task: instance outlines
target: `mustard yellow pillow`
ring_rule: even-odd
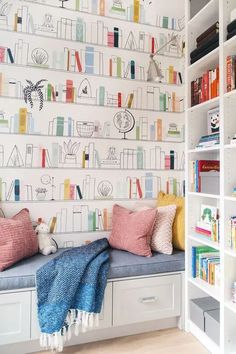
[[[159,207],[160,206],[175,205],[177,206],[175,219],[174,218],[173,229],[173,240],[172,238],[173,247],[180,250],[185,250],[185,205],[184,198],[182,197],[176,197],[175,195],[167,194],[163,193],[165,192],[160,192],[158,196],[157,206]]]

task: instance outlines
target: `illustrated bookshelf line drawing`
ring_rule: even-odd
[[[107,56],[105,61],[104,55],[101,51],[97,51],[91,46],[87,46],[83,49],[78,50],[65,47],[63,51],[54,51],[50,54],[43,48],[34,48],[29,52],[29,44],[21,39],[19,39],[15,46],[14,50],[3,45],[0,46],[0,64],[3,64],[18,67],[26,66],[30,68],[34,67],[38,69],[68,73],[67,72],[79,75],[86,75],[114,79],[142,82],[146,82],[146,75],[147,69],[143,65],[139,65],[134,59],[127,62],[120,56],[111,55]],[[158,84],[161,85],[166,85],[181,86],[183,82],[182,74],[175,69],[173,65],[170,65],[162,70],[164,79]],[[17,48],[21,48],[21,51]]]
[[[93,121],[77,120],[71,117],[58,116],[48,121],[48,130],[45,123],[45,128],[38,129],[36,125],[37,118],[32,113],[28,111],[26,107],[21,107],[18,112],[13,114],[9,118],[5,117],[5,113],[0,110],[0,133],[10,134],[37,135],[48,137],[52,136],[63,137],[77,137],[87,139],[108,139],[119,140],[123,137],[117,138],[117,129],[110,119],[103,122],[97,120]],[[163,118],[159,118],[152,122],[149,121],[148,117],[141,117],[135,120],[135,125],[132,131],[126,136],[126,140],[141,141],[148,141],[152,142],[156,141],[165,142],[184,142],[184,126],[180,127],[176,123],[170,122],[165,128]]]
[[[90,175],[86,175],[83,179],[81,176],[75,184],[75,178],[60,178],[54,177],[48,174],[42,175],[40,178],[35,176],[35,178],[39,182],[29,183],[26,178],[16,179],[12,179],[7,176],[4,178],[0,178],[0,202],[7,202],[13,201],[18,202],[31,202],[35,201],[42,202],[79,201],[77,202],[90,201],[104,201],[121,200],[154,199],[161,190],[172,191],[173,194],[180,195],[183,193],[183,181],[176,178],[170,177],[163,179],[159,176],[157,176],[150,172],[140,176],[127,176],[119,178],[118,181],[111,182],[100,178],[95,178]]]
[[[140,1],[136,1],[135,8],[140,10],[134,12],[134,5],[132,4],[125,8],[121,2],[118,3],[114,0],[112,5],[108,11],[109,15],[106,14],[106,7],[102,6],[98,6],[98,2],[94,1],[89,4],[89,2],[79,1],[77,0],[74,7],[67,7],[63,9],[68,11],[93,15],[109,19],[110,20],[118,20],[122,22],[130,22],[135,24],[139,24],[147,26],[151,28],[159,28],[167,30],[172,30],[178,32],[184,30],[184,18],[180,18],[178,19],[166,16],[155,15],[155,20],[153,24],[149,22],[145,21],[145,11],[144,7],[140,3]],[[49,8],[57,8],[54,2],[43,4],[36,0],[20,0],[21,2],[46,6]],[[148,5],[153,16],[153,12],[151,8],[152,3],[150,1]]]
[[[184,108],[184,98],[177,96],[176,91],[168,92],[169,91],[162,92],[159,87],[149,86],[145,89],[140,87],[127,94],[120,92],[113,94],[106,90],[105,86],[100,86],[94,90],[88,78],[84,78],[76,88],[74,81],[68,79],[64,84],[60,83],[55,85],[50,83],[44,84],[48,80],[43,80],[41,92],[42,96],[41,101],[65,102],[69,104],[74,103],[106,106],[121,107],[124,101],[126,108],[131,108],[133,107],[141,109],[147,108],[155,111],[182,112]],[[14,78],[7,78],[4,74],[0,72],[0,96],[9,96],[13,98],[26,98],[24,94],[24,90],[28,85]],[[39,100],[38,95],[31,95],[31,100]]]
[[[36,144],[31,143],[16,145],[12,147],[0,144],[0,168],[61,168],[104,169],[122,169],[141,170],[145,169],[162,170],[175,170],[179,171],[184,169],[185,159],[184,151],[180,157],[178,152],[171,150],[168,153],[159,146],[145,150],[141,145],[134,148],[124,148],[119,151],[115,146],[108,147],[106,152],[101,153],[93,141],[82,147],[81,142],[69,140],[60,144],[55,142],[50,144],[44,145],[42,143]]]
[[[140,6],[148,5],[135,0],[135,10],[133,0],[126,2],[119,19],[129,13],[127,22],[111,21],[104,7],[104,17],[92,18],[89,14],[80,16],[80,10],[96,14],[96,0],[88,1],[89,9],[84,0],[76,1],[76,8],[60,10],[53,1],[44,2],[19,0],[14,2],[4,22],[0,22],[0,29],[3,35],[0,45],[0,62],[2,66],[0,77],[0,202],[7,216],[25,204],[30,208],[33,221],[41,218],[49,225],[56,220],[54,234],[62,238],[65,247],[73,246],[74,238],[90,241],[111,230],[112,206],[117,202],[129,206],[140,200],[146,200],[152,206],[160,190],[180,196],[185,194],[185,185],[183,174],[185,163],[184,149],[181,143],[184,139],[183,113],[184,109],[182,62],[182,32],[178,33],[175,41],[160,52],[160,64],[164,76],[163,83],[146,83],[146,73],[149,56],[140,58],[139,53],[150,54],[166,43],[175,33],[176,21],[165,17],[157,17],[151,12],[155,25],[141,28],[135,26],[144,20],[144,13]],[[134,10],[135,22],[126,31],[121,23],[129,22]],[[111,13],[119,12],[116,1],[111,4]],[[43,43],[41,48],[33,44],[37,39]],[[74,1],[65,3],[65,7],[74,6]],[[155,30],[162,24],[166,27],[162,30]],[[97,111],[98,107],[103,109],[98,118]],[[179,122],[173,118],[178,113]],[[173,148],[171,143],[180,143]],[[15,141],[9,145],[9,138]]]

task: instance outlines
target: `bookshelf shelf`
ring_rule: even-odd
[[[97,107],[95,108],[110,109],[127,109],[131,111],[150,112],[165,114],[179,114],[181,115],[185,112],[183,111],[179,112],[159,111],[151,109],[139,108],[129,108],[125,106],[120,107],[116,106],[114,106],[104,105],[104,106],[96,104],[78,103],[79,102],[70,103],[59,101],[45,101],[46,104],[53,104],[74,106]],[[14,100],[23,101],[25,100],[21,97],[14,97],[4,96],[0,96],[0,99],[4,99],[4,100],[8,99],[9,100]]]
[[[236,197],[230,196],[225,196],[224,200],[225,199],[227,201],[229,201],[236,202]]]
[[[106,141],[118,141],[122,142],[125,140],[120,138],[116,138],[96,137],[91,137],[87,138],[85,137],[81,137],[77,135],[71,136],[61,136],[42,134],[30,134],[10,133],[6,133],[0,132],[0,136],[10,135],[15,136],[25,136],[27,137],[32,136],[37,137],[35,136],[42,137],[46,137],[54,139],[57,138],[61,139],[70,138],[85,140]],[[141,139],[139,140],[126,138],[125,142],[132,142],[145,143],[172,144],[180,144],[184,143],[184,141],[176,140],[177,141],[172,140],[168,140],[166,139],[161,141],[155,140],[149,140]]]
[[[195,73],[200,73],[208,67],[212,67],[210,66],[215,65],[218,63],[219,63],[219,47],[218,47],[200,59],[196,62],[192,64],[188,67],[189,75],[195,75]]]
[[[191,107],[190,106],[187,110],[187,112],[194,112],[202,109],[206,109],[206,110],[210,109],[214,107],[218,104],[219,104],[219,97],[215,97],[217,98],[214,98],[210,100],[204,102],[195,106]]]
[[[220,352],[220,347],[215,344],[206,334],[202,331],[191,321],[188,322],[190,332],[212,353],[215,354],[222,354],[221,350]]]
[[[196,192],[188,192],[189,197],[190,196],[197,197],[209,198],[214,199],[220,199],[220,195],[211,194]]]
[[[144,169],[124,168],[89,168],[69,167],[44,167],[46,168],[38,167],[0,167],[0,171],[3,170],[43,170],[41,171],[48,170],[66,170],[85,171],[110,171],[112,172],[117,171],[121,172],[122,171],[131,171],[148,172],[146,171],[153,172],[163,172],[170,173],[170,171],[173,173],[184,172],[184,170],[180,169],[176,170],[154,169]]]
[[[130,49],[129,48],[115,47],[111,47],[109,46],[85,41],[81,42],[73,40],[64,39],[50,36],[39,34],[28,33],[22,32],[15,32],[11,30],[2,30],[0,31],[14,34],[16,33],[22,36],[22,35],[35,38],[39,38],[51,40],[53,39],[54,40],[67,43],[72,43],[76,44],[93,46],[99,48],[105,48],[111,50],[120,51],[124,51],[126,52],[139,54],[150,55],[150,52],[146,51]],[[158,55],[164,58],[169,58],[177,60],[179,59],[183,59],[183,56],[178,56],[160,53]]]
[[[188,151],[189,154],[196,153],[203,153],[212,152],[216,151],[216,152],[220,150],[220,146],[219,145],[215,145],[217,146],[214,146],[206,148],[197,148],[189,150]]]
[[[232,257],[236,258],[236,250],[229,249],[225,249],[225,254]]]
[[[103,198],[96,198],[96,197],[93,199],[84,199],[66,200],[62,199],[48,200],[29,200],[11,201],[7,201],[3,200],[2,199],[1,204],[16,204],[14,203],[21,204],[26,204],[24,203],[31,204],[38,204],[42,203],[46,204],[67,203],[78,203],[82,204],[86,203],[103,202],[123,202],[133,202],[142,200],[147,201],[154,201],[157,199],[153,198],[138,198],[134,199],[126,198],[115,198],[115,197],[107,199]]]
[[[189,278],[189,282],[197,287],[203,291],[210,296],[211,296],[215,299],[219,301],[220,299],[220,294],[219,289],[211,285],[210,285],[206,282],[200,279],[196,278]]]
[[[202,30],[209,25],[209,19],[212,19],[213,15],[215,17],[217,17],[219,11],[218,6],[218,0],[210,0],[197,14],[188,21],[187,25],[190,30],[190,28],[192,29],[197,27],[200,31]]]
[[[144,26],[155,29],[168,30],[168,31],[181,32],[184,30],[182,29],[170,29],[163,27],[158,26],[146,23],[143,23],[131,21],[117,17],[109,16],[103,16],[96,14],[88,12],[79,11],[74,9],[64,8],[62,9],[58,6],[54,6],[50,4],[47,4],[43,3],[43,4],[28,0],[19,0],[25,3],[33,4],[46,7],[53,9],[58,9],[64,12],[67,11],[67,12],[76,13],[78,14],[79,13],[87,15],[98,18],[105,18],[109,20],[113,20],[122,22],[132,24],[135,26]]]
[[[224,93],[223,97],[224,95],[224,98],[229,98],[233,97],[233,99],[236,94],[236,90],[232,90],[232,91]]]
[[[191,234],[190,236],[189,234],[189,239],[193,241],[201,244],[204,245],[215,248],[217,251],[218,249],[219,251],[220,247],[219,243],[217,243],[208,239],[208,238],[203,236],[199,234]]]
[[[39,66],[35,66],[15,64],[1,63],[2,66],[21,68],[32,70],[33,69],[41,71],[52,72],[62,73],[72,75],[84,76],[89,77],[94,77],[115,80],[122,80],[135,83],[136,82],[149,84],[147,81],[138,79],[122,78],[113,76],[92,74],[84,72],[77,72],[64,70],[60,69],[50,68],[44,68]],[[181,87],[183,86],[179,84],[160,83],[156,84],[157,87],[162,86]]]
[[[231,301],[227,300],[229,301],[225,301],[225,307],[236,314],[236,304],[235,304]]]
[[[236,45],[236,38],[234,37],[230,38],[230,39],[225,41],[223,44],[223,45],[225,49],[228,48],[226,49],[233,47],[235,47]]]
[[[224,145],[224,148],[227,149],[236,149],[236,143],[235,145],[233,144],[228,144]]]

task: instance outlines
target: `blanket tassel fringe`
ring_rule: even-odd
[[[77,337],[81,333],[85,332],[89,329],[99,327],[99,313],[90,313],[73,309],[69,311],[65,323],[67,324],[58,332],[52,333],[54,334],[41,333],[40,340],[40,346],[45,349],[58,352],[63,352],[63,347],[65,342],[71,339],[72,334],[71,332],[74,328],[74,333]]]

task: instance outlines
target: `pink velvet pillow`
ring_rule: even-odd
[[[0,272],[22,259],[28,257],[32,256],[38,252],[38,240],[33,228],[30,218],[28,209],[24,209],[10,219],[4,218],[0,218]]]
[[[109,240],[111,247],[118,249],[125,250],[137,255],[150,257],[152,255],[150,245],[151,236],[156,217],[156,209],[152,209],[138,212],[134,212],[118,205],[114,205],[113,209],[112,222],[112,231]]]

